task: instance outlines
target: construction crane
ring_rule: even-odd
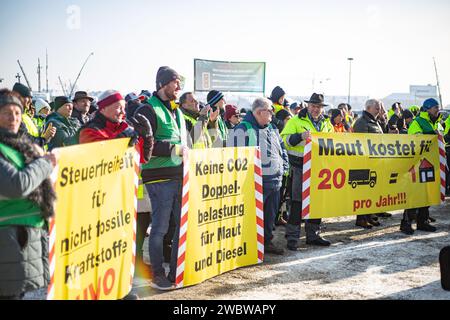
[[[70,92],[69,97],[71,97],[76,84],[81,74],[81,73],[83,70],[89,59],[94,53],[92,51],[86,59],[80,70],[80,72],[79,72],[77,77],[75,81],[71,87],[71,91]]]
[[[66,97],[67,95],[67,94],[64,86],[60,76],[58,76],[59,81],[63,92]]]
[[[19,60],[17,60],[17,64],[18,63],[24,77],[29,89],[32,91],[32,88],[29,81]],[[19,81],[20,83],[20,80]]]
[[[440,84],[438,76],[437,66],[436,65],[436,61],[434,57],[433,58],[435,71],[437,84],[440,105],[442,109],[443,108],[442,99],[441,91],[440,88]]]
[[[38,92],[41,92],[41,70],[42,68],[40,63],[40,59],[38,57],[38,66],[37,70],[38,80]]]
[[[48,85],[48,53],[46,48],[46,90],[47,94],[49,92]]]

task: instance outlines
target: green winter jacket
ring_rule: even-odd
[[[77,119],[69,117],[70,118],[66,118],[55,111],[47,116],[45,122],[44,131],[51,122],[56,129],[56,133],[54,137],[50,141],[48,144],[49,151],[54,148],[73,145],[78,143],[79,137],[79,133],[81,125]]]

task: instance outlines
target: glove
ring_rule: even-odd
[[[292,134],[289,138],[289,144],[293,146],[296,146],[303,140],[302,133],[295,133],[297,134]]]
[[[50,122],[46,130],[42,133],[42,137],[46,140],[46,143],[49,143],[51,139],[55,136],[57,128],[56,130],[55,126],[54,128],[52,122]]]
[[[129,122],[131,123],[135,130],[139,135],[140,136],[144,138],[148,137],[152,137],[153,135],[152,129],[150,123],[147,118],[140,114],[138,114],[134,117],[130,117]]]
[[[147,162],[149,161],[152,155],[153,148],[154,144],[154,140],[153,136],[150,136],[142,139],[144,140],[143,147],[143,159]]]
[[[132,147],[136,145],[138,141],[138,137],[139,139],[137,132],[130,127],[129,127],[115,137],[117,138],[131,138],[129,143],[129,147]]]

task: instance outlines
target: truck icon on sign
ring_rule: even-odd
[[[358,169],[356,170],[349,170],[349,179],[348,184],[350,184],[354,190],[358,185],[368,185],[372,188],[374,187],[377,181],[377,175],[375,171],[371,171],[370,169]]]

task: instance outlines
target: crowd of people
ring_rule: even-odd
[[[48,218],[52,216],[55,197],[49,177],[58,159],[52,149],[78,144],[126,137],[130,138],[130,146],[137,145],[141,156],[141,193],[138,211],[136,246],[136,275],[150,279],[152,286],[160,290],[174,290],[178,248],[183,170],[183,154],[189,149],[201,149],[246,146],[259,146],[262,158],[264,215],[264,250],[266,254],[284,255],[285,249],[274,244],[273,235],[274,225],[285,225],[286,250],[299,251],[300,225],[305,223],[306,245],[329,246],[331,242],[321,236],[322,219],[301,220],[303,159],[305,143],[316,132],[394,134],[444,134],[448,161],[450,147],[450,116],[444,121],[439,110],[439,102],[432,98],[428,99],[419,107],[404,108],[397,102],[387,111],[380,100],[369,99],[361,116],[357,117],[349,104],[343,103],[325,112],[326,103],[322,94],[313,93],[309,100],[288,103],[286,92],[279,86],[275,87],[268,98],[262,97],[255,99],[250,110],[244,113],[238,106],[226,103],[224,94],[217,90],[210,91],[204,104],[198,100],[194,92],[182,93],[181,76],[169,66],[159,67],[156,77],[156,90],[152,93],[144,89],[138,94],[132,92],[124,96],[116,90],[107,90],[96,99],[84,91],[77,91],[73,97],[57,96],[51,102],[40,99],[33,100],[31,89],[18,82],[13,88],[0,90],[0,181],[12,181],[0,184],[0,299],[20,299],[26,291],[46,286],[48,282],[48,245],[46,233]],[[412,221],[416,221],[418,230],[432,232],[437,230],[430,223],[434,221],[426,207],[405,210],[400,229],[404,234],[413,235]],[[357,215],[356,226],[368,229],[380,226],[380,218],[390,218],[390,213],[381,212],[377,214]],[[150,222],[151,226],[148,238],[149,265],[144,262],[142,247]],[[165,261],[171,266],[167,275],[164,268]]]

